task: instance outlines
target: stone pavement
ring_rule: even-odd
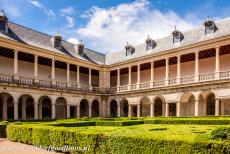
[[[24,144],[16,142],[12,142],[8,140],[5,138],[0,138],[0,154],[57,154],[59,153],[47,151],[43,149],[37,148],[35,146],[31,145]]]

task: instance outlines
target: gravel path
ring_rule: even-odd
[[[50,152],[43,149],[36,148],[35,146],[24,144],[16,142],[12,142],[4,138],[0,138],[0,154],[36,154],[34,153],[39,154],[58,154],[55,152]]]

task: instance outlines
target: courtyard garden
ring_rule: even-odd
[[[230,117],[169,117],[167,118],[163,117],[151,118],[145,117],[147,118],[92,118],[70,119],[65,119],[46,121],[38,121],[8,122],[3,121],[0,125],[0,135],[4,135],[4,127],[5,129],[6,135],[9,140],[42,147],[46,148],[51,146],[54,147],[72,147],[67,150],[65,149],[53,149],[58,151],[76,153],[112,153],[138,153],[136,154],[145,153],[230,153]]]

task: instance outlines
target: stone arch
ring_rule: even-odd
[[[19,119],[24,119],[22,120],[29,119],[34,119],[34,97],[28,94],[24,94],[20,96],[18,102],[18,115]]]
[[[111,100],[110,103],[110,117],[118,117],[118,113],[117,115],[118,109],[118,105],[116,100]]]
[[[154,107],[154,116],[163,116],[163,112],[164,106],[163,107],[164,101],[164,97],[162,96],[157,96],[153,99]]]
[[[39,113],[40,119],[51,119],[52,117],[52,99],[50,97],[46,96],[41,96],[39,99]]]
[[[204,92],[205,94],[202,93],[205,99],[206,107],[206,115],[215,115],[215,101],[216,97],[214,93],[212,92],[206,92],[208,93]]]
[[[1,94],[0,92],[0,103],[1,117],[3,120],[12,119],[14,119],[14,99],[13,95],[9,94],[11,93],[2,92]]]
[[[56,114],[55,114],[57,119],[66,118],[67,118],[67,102],[65,98],[63,97],[58,97],[55,102],[55,110]]]
[[[151,104],[149,97],[145,97],[147,96],[143,97],[142,97],[139,102],[140,104],[140,115],[143,117],[150,116],[150,102]]]
[[[87,99],[82,99],[80,102],[80,117],[88,117],[89,115],[89,103]]]
[[[98,109],[100,109],[99,105],[99,101],[97,100],[93,100],[92,105],[92,117],[99,117],[99,114],[100,110]]]
[[[182,94],[180,98],[180,115],[183,116],[194,116],[195,114],[195,96],[190,92],[185,92],[187,93]]]
[[[121,117],[128,117],[128,100],[126,99],[122,99],[120,103],[120,105]]]

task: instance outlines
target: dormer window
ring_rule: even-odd
[[[214,21],[213,21],[209,16],[205,22],[204,21],[205,31],[205,35],[210,34],[215,32],[217,28]]]
[[[62,43],[61,45],[62,38],[59,32],[53,37],[52,37],[51,41],[52,41],[53,46],[58,49],[61,49],[62,47]]]
[[[146,51],[151,50],[156,46],[156,42],[154,40],[149,37],[149,34],[148,37],[146,40]]]
[[[78,54],[80,55],[84,55],[84,44],[82,42],[82,40],[81,40],[78,45]]]
[[[0,30],[3,31],[7,32],[8,30],[8,19],[5,14],[3,10],[0,12]]]
[[[129,44],[128,45],[128,41],[127,44],[125,47],[126,52],[126,56],[130,56],[135,52],[135,48]]]
[[[175,44],[176,43],[180,43],[183,39],[184,38],[182,33],[176,29],[176,26],[175,29],[172,33],[173,37],[173,43]]]

